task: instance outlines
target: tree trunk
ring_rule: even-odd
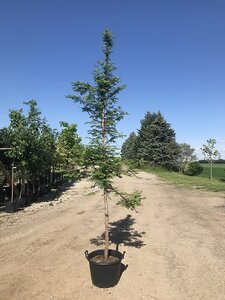
[[[4,164],[0,161],[0,169],[5,177],[7,181],[10,185],[11,187],[12,183],[12,179],[9,173],[5,168]],[[19,193],[14,183],[13,190],[13,191],[16,197],[19,198]]]
[[[109,255],[108,256],[109,250],[109,218],[108,201],[108,192],[106,188],[104,188],[104,205],[105,223],[105,243],[104,254],[104,258],[105,262],[107,260]],[[102,147],[106,146],[105,145],[105,110],[103,107],[102,112],[102,120],[101,124],[102,134]]]
[[[52,167],[51,166],[50,175],[49,181],[51,188],[54,183],[53,181],[54,179],[53,172],[54,174],[54,168]]]
[[[22,173],[21,184],[21,193],[23,197],[25,194],[25,172],[23,169]]]
[[[34,194],[36,191],[35,184],[36,186],[36,180],[33,176],[32,181],[32,193]]]
[[[102,131],[102,146],[106,145],[105,144],[105,111],[103,108],[102,113],[102,121],[101,125]]]
[[[104,260],[106,260],[108,259],[109,247],[109,218],[108,201],[108,191],[106,190],[104,190],[104,205],[105,221],[105,241],[104,256]]]
[[[213,165],[211,160],[210,165],[210,179],[214,178],[213,177]]]
[[[22,178],[23,177],[19,178],[20,187],[19,198],[20,200],[22,197]]]
[[[41,178],[39,174],[38,179],[38,192],[42,191],[41,190]]]

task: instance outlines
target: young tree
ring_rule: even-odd
[[[176,165],[178,155],[179,151],[178,145],[175,138],[175,131],[171,127],[166,121],[160,112],[154,113],[147,112],[144,118],[141,122],[141,128],[140,128],[137,140],[137,158],[142,159],[151,165],[159,165],[164,166],[170,168]]]
[[[12,148],[12,150],[8,151],[5,155],[11,158],[17,168],[17,170],[21,175],[23,183],[25,180],[25,171],[27,175],[32,177],[34,183],[39,176],[50,170],[51,166],[55,165],[55,157],[56,147],[55,143],[56,139],[56,133],[47,123],[46,119],[41,117],[41,113],[37,106],[37,102],[35,100],[31,100],[23,103],[29,107],[28,113],[26,116],[22,109],[16,110],[10,110],[10,124],[7,129],[8,133],[8,143]]]
[[[119,84],[121,79],[112,73],[117,69],[111,61],[111,56],[113,45],[113,39],[112,34],[107,28],[103,33],[103,45],[102,50],[104,58],[99,61],[96,68],[93,73],[94,84],[78,81],[72,84],[73,91],[77,94],[66,96],[77,103],[80,103],[83,111],[88,113],[90,120],[90,128],[89,133],[91,138],[88,151],[91,158],[90,160],[93,168],[91,179],[103,189],[104,199],[105,231],[105,239],[104,260],[108,260],[109,240],[109,219],[108,200],[110,192],[114,191],[121,195],[120,204],[128,208],[133,209],[140,204],[141,196],[139,192],[135,192],[129,195],[125,193],[120,193],[117,189],[112,186],[112,178],[115,176],[121,176],[121,166],[117,154],[117,150],[115,146],[116,139],[121,136],[117,129],[116,125],[126,114],[117,103],[118,99],[117,94],[126,87]]]
[[[66,122],[61,121],[59,125],[63,128],[62,129],[58,137],[57,144],[57,151],[60,163],[59,164],[62,169],[69,175],[75,171],[75,168],[81,164],[81,160],[83,149],[83,147],[81,143],[81,138],[78,136],[77,131],[77,125],[75,124],[69,124]]]
[[[29,107],[28,114],[26,118],[27,122],[27,155],[26,159],[28,164],[29,175],[32,177],[33,185],[40,176],[45,174],[50,171],[51,167],[53,167],[56,163],[55,156],[56,158],[56,142],[57,132],[50,127],[47,123],[47,120],[41,116],[41,112],[39,109],[35,100],[31,100],[23,103]],[[38,189],[40,189],[40,179],[39,184]]]
[[[13,149],[6,153],[13,161],[21,171],[25,168],[26,168],[26,164],[25,153],[27,145],[27,122],[22,109],[18,109],[20,110],[10,110],[9,116],[10,120],[10,124],[8,128],[8,131],[10,143],[9,143]]]
[[[11,148],[11,139],[9,129],[8,127],[5,127],[0,129],[0,189],[1,189],[5,180],[11,185],[12,181],[11,175],[12,165],[12,159],[7,156],[6,154]],[[13,189],[13,190],[17,198],[18,196],[19,198],[19,193],[16,188],[15,185]],[[0,195],[0,199],[2,197],[3,199],[3,195]]]
[[[214,139],[208,139],[207,142],[207,144],[203,144],[203,147],[202,145],[201,150],[206,159],[210,165],[210,179],[214,178],[213,177],[213,164],[216,158],[220,158],[220,154],[218,150],[215,149],[216,140]]]
[[[10,150],[12,146],[11,144],[12,140],[10,134],[9,127],[4,127],[0,129],[0,147],[2,150],[0,150],[0,160],[4,165],[7,168],[5,169],[10,169],[12,163],[12,159],[6,155],[9,150]],[[3,150],[5,149],[7,149],[8,150]]]
[[[17,109],[19,110],[10,110],[9,116],[10,120],[10,125],[9,123],[8,131],[10,142],[11,148],[13,148],[9,151],[7,151],[6,156],[10,157],[12,161],[13,165],[14,163],[16,167],[16,173],[19,174],[19,178],[21,181],[21,186],[20,193],[19,197],[21,197],[24,189],[25,173],[26,168],[27,170],[27,158],[26,160],[27,152],[27,142],[28,144],[27,135],[27,121],[22,109]]]

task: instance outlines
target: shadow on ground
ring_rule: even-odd
[[[23,210],[23,208],[29,206],[33,203],[44,203],[49,202],[51,206],[52,204],[53,206],[53,202],[58,200],[61,196],[65,192],[70,189],[73,184],[79,181],[79,179],[68,182],[65,182],[54,187],[49,191],[45,193],[36,193],[29,196],[27,196],[23,198],[14,200],[16,203],[17,201],[17,207],[16,212]],[[0,203],[0,213],[5,211],[5,203]]]
[[[215,209],[221,212],[225,212],[225,204],[221,205],[214,206]]]
[[[142,239],[142,238],[145,233],[146,232],[139,232],[134,229],[133,225],[136,223],[134,218],[130,215],[127,215],[126,218],[118,220],[119,221],[111,222],[109,223],[110,229],[109,228],[110,236],[110,243],[116,245],[116,249],[118,249],[120,244],[131,247],[140,248],[145,245]],[[104,233],[103,233],[95,238],[94,238],[90,240],[91,244],[93,244],[97,246],[103,245],[104,243]]]

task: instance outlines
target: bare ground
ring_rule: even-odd
[[[116,180],[116,185],[121,187],[125,191],[136,189],[142,190],[145,198],[137,213],[128,211],[115,205],[117,198],[110,201],[112,237],[114,244],[110,245],[114,250],[119,243],[119,250],[126,253],[123,262],[126,267],[117,286],[109,289],[100,289],[93,286],[90,277],[88,263],[83,253],[87,249],[91,251],[100,247],[103,225],[103,213],[101,191],[91,187],[92,183],[86,180],[75,184],[63,192],[61,196],[54,202],[50,202],[35,204],[15,214],[0,213],[0,299],[4,300],[11,299],[21,300],[32,299],[90,299],[137,300],[141,299],[168,300],[184,300],[188,299],[219,300],[225,299],[225,222],[224,195],[176,188],[159,180],[156,176],[141,172],[135,177],[126,177]]]

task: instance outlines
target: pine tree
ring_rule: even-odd
[[[170,168],[176,165],[177,157],[179,152],[179,148],[175,138],[175,131],[171,127],[166,121],[160,112],[154,113],[147,112],[144,119],[141,122],[141,127],[138,134],[137,143],[137,158],[142,159],[151,165],[159,165]]]
[[[122,159],[127,160],[135,160],[137,156],[137,135],[133,132],[132,132],[127,139],[126,139],[121,148],[121,155]]]

